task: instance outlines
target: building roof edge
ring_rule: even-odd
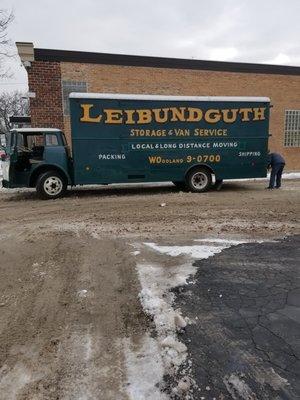
[[[226,72],[249,73],[273,74],[294,75],[300,75],[300,67],[296,66],[277,65],[269,64],[261,64],[237,62],[214,61],[174,58],[135,55],[102,53],[62,50],[34,48],[34,57],[35,61],[66,62],[85,63],[109,65],[131,66],[142,67],[163,68],[180,69],[203,70]]]

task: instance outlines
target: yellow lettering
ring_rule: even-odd
[[[147,109],[139,109],[141,110],[136,110],[136,111],[138,115],[138,119],[137,123],[140,124],[142,124],[151,123],[152,119],[151,110]]]
[[[122,124],[122,110],[104,109],[104,111],[106,114],[106,118],[105,123],[108,124]]]
[[[232,123],[236,121],[237,117],[238,109],[225,109],[223,110],[222,111],[223,117],[223,121],[226,123]]]
[[[210,109],[206,111],[205,116],[205,121],[209,123],[216,123],[220,121],[221,117],[221,115],[220,110],[214,109]]]
[[[133,115],[135,112],[135,110],[124,110],[124,112],[126,115],[125,125],[126,124],[133,124],[136,122],[133,119]]]
[[[170,110],[172,114],[171,121],[185,121],[185,107],[181,107],[179,108],[170,108]]]
[[[90,114],[90,110],[93,106],[93,104],[82,104],[80,105],[83,110],[83,114],[81,118],[80,117],[80,122],[100,122],[102,115],[99,115],[95,117],[91,117]]]
[[[262,108],[253,108],[254,116],[253,121],[261,120],[265,120],[265,112],[266,108],[264,107],[260,107]]]
[[[201,109],[197,108],[188,108],[188,119],[187,117],[186,121],[191,122],[197,122],[201,120],[203,116],[203,113]]]
[[[162,109],[154,109],[152,110],[154,114],[155,120],[156,122],[160,123],[164,123],[168,121],[168,114],[169,108],[164,108]]]
[[[148,159],[150,164],[159,163],[161,163],[162,159],[160,156],[156,157],[157,156],[149,156]]]
[[[242,117],[241,119],[243,122],[246,121],[250,121],[249,114],[252,113],[252,108],[242,108],[239,110],[239,114],[240,113]]]

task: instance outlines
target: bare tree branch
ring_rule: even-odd
[[[29,103],[28,99],[24,98],[24,94],[22,92],[16,91],[12,93],[5,93],[0,94],[0,132],[5,132],[9,131],[12,127],[9,121],[10,116],[24,116],[29,114]]]
[[[8,38],[8,28],[10,24],[13,20],[14,16],[12,12],[4,9],[0,9],[0,78],[10,77],[11,75],[9,68],[5,67],[5,62],[6,60],[15,56],[15,53],[13,49],[13,45],[12,41]]]

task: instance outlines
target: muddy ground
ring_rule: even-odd
[[[288,180],[280,190],[265,191],[266,182],[249,182],[225,183],[221,191],[198,194],[180,192],[172,186],[82,189],[70,191],[65,198],[52,201],[37,200],[34,190],[16,191],[0,190],[0,253],[1,257],[0,304],[0,400],[52,400],[129,399],[127,370],[124,366],[124,340],[130,339],[131,347],[139,346],[139,340],[151,326],[151,321],[145,316],[138,298],[140,286],[136,272],[136,263],[133,244],[151,241],[162,244],[176,244],[199,238],[279,238],[300,233],[300,181]]]

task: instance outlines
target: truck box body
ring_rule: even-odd
[[[70,99],[72,142],[74,173],[74,184],[88,184],[153,181],[184,181],[187,171],[197,164],[207,166],[218,179],[227,179],[265,177],[268,145],[270,100],[266,98],[240,97],[183,97],[72,93]]]
[[[6,137],[5,154],[0,155],[3,162],[3,186],[8,188],[19,187],[35,187],[41,198],[57,198],[64,194],[68,185],[107,184],[115,183],[173,181],[177,187],[197,192],[209,191],[214,177],[219,188],[223,179],[253,178],[266,176],[269,128],[270,99],[262,97],[189,97],[72,93],[70,97],[70,104],[72,155],[63,133],[56,128],[27,128],[13,129]]]

